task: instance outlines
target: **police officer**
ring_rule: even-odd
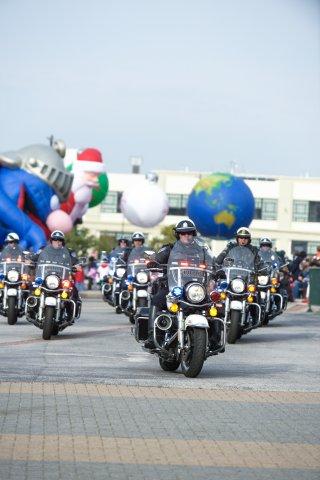
[[[167,265],[171,254],[176,249],[187,254],[189,250],[196,251],[202,255],[204,263],[212,263],[212,259],[207,246],[196,241],[197,230],[194,223],[189,219],[186,219],[179,221],[173,229],[177,241],[173,244],[169,244],[163,245],[161,249],[156,254],[153,261],[150,262],[149,266],[151,267],[159,264],[163,265]],[[145,348],[151,349],[155,348],[153,337],[153,328],[155,319],[158,311],[167,309],[166,300],[166,296],[169,292],[168,287],[168,283],[166,275],[156,284],[157,291],[152,295],[151,306],[149,317],[148,332],[148,338],[145,342]]]
[[[24,258],[24,254],[22,249],[19,245],[19,240],[20,242],[19,235],[14,232],[10,232],[5,239],[5,246],[0,254],[0,261],[4,261],[9,258],[12,260],[18,260],[20,256],[20,258],[21,262]]]
[[[110,258],[115,257],[119,257],[120,255],[122,259],[126,262],[131,250],[128,239],[124,237],[120,237],[117,242],[117,246],[110,252]]]
[[[65,237],[62,231],[56,230],[51,233],[50,238],[50,242],[39,254],[36,260],[37,264],[44,263],[53,263],[67,267],[71,270],[73,266],[77,265],[79,262],[75,252],[65,246]],[[72,298],[76,303],[76,316],[77,316],[81,303],[78,291],[74,284],[72,292]]]
[[[280,268],[284,263],[282,259],[278,254],[278,253],[272,250],[272,242],[270,238],[266,237],[262,237],[260,240],[260,255],[265,262],[267,258],[268,259],[269,256],[273,263],[277,263],[278,268]]]
[[[263,267],[263,263],[259,255],[259,251],[257,247],[251,245],[251,235],[250,230],[246,227],[240,227],[237,231],[235,240],[228,243],[223,251],[217,256],[215,260],[216,266],[221,266],[225,258],[227,257],[230,250],[238,246],[243,246],[241,247],[247,248],[253,253],[254,257],[254,265],[257,271]]]

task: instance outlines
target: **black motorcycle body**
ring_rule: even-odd
[[[128,316],[131,323],[135,323],[135,314],[142,308],[150,308],[150,273],[147,267],[147,263],[145,258],[137,258],[131,263],[127,263],[127,272],[125,280],[121,280],[122,289],[119,295],[119,305],[123,312]]]
[[[221,294],[219,301],[223,302],[224,317],[227,327],[227,339],[228,343],[235,343],[244,334],[259,326],[261,322],[261,308],[257,300],[256,291],[256,275],[254,269],[254,256],[250,249],[240,246],[236,246],[229,251],[228,256],[224,261],[222,268],[223,278],[218,281],[216,292]]]
[[[261,307],[261,324],[266,325],[274,318],[282,313],[286,309],[287,303],[287,293],[285,289],[281,288],[281,281],[283,274],[281,271],[280,261],[275,252],[271,250],[259,252],[260,256],[264,262],[265,266],[265,270],[262,275],[258,275],[257,280],[257,289],[258,301]]]
[[[169,293],[166,298],[167,310],[155,312],[153,336],[155,348],[149,351],[158,355],[161,368],[166,371],[174,371],[181,365],[182,371],[186,377],[196,377],[201,371],[205,360],[210,356],[223,352],[225,348],[226,336],[226,325],[224,319],[216,316],[216,309],[211,310],[212,304],[208,291],[208,287],[212,272],[206,265],[200,263],[198,258],[192,256],[182,259],[178,257],[167,266],[167,277]],[[148,328],[148,314],[151,312],[143,311],[136,316],[135,337],[138,342],[145,340]]]
[[[103,299],[110,305],[116,308],[117,313],[121,313],[122,310],[119,304],[119,298],[121,289],[121,285],[122,279],[125,274],[126,270],[126,265],[124,261],[119,257],[117,258],[112,258],[109,265],[109,273],[104,277],[102,287],[102,291]]]
[[[24,314],[25,306],[25,302],[29,292],[31,276],[31,265],[22,261],[8,259],[0,263],[0,314],[7,317],[8,324],[12,325],[16,323],[18,317],[22,317]]]
[[[79,318],[81,311],[81,301],[80,296],[77,302],[72,298],[73,286],[71,275],[71,269],[67,267],[52,263],[45,263],[37,265],[36,277],[33,286],[31,294],[27,297],[25,311],[27,320],[32,323],[43,331],[42,336],[44,340],[49,340],[52,335],[57,335],[59,331],[63,330],[74,323],[75,318]]]

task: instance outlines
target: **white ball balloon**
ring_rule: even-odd
[[[137,226],[144,227],[153,227],[162,221],[168,212],[169,206],[167,197],[163,190],[156,184],[147,180],[143,180],[130,187],[123,192],[120,205],[122,213],[129,222]]]

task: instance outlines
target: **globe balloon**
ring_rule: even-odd
[[[228,239],[232,238],[235,234],[238,228],[242,226],[249,226],[254,216],[255,204],[252,192],[243,179],[227,173],[214,173],[203,178],[197,182],[188,198],[187,209],[188,215],[194,222],[199,232],[206,237]]]

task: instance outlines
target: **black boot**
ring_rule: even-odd
[[[153,330],[149,330],[148,335],[148,337],[144,344],[144,347],[151,350],[156,348],[156,346],[154,342],[154,334]]]
[[[156,317],[158,309],[155,305],[152,305],[151,307],[149,316],[148,321],[148,337],[146,341],[145,342],[144,347],[148,349],[155,349],[156,347],[155,343],[154,342],[154,328],[153,330],[154,324],[154,320]]]

